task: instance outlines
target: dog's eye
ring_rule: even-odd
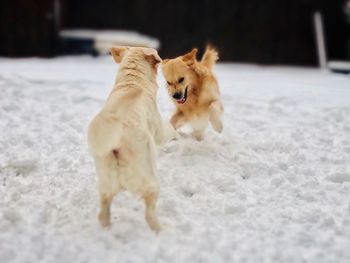
[[[170,87],[171,83],[168,81],[167,82],[167,83]]]
[[[179,78],[178,83],[182,83],[184,81],[184,77],[180,77],[182,78]]]

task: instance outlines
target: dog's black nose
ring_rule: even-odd
[[[182,98],[182,93],[181,92],[177,92],[173,94],[173,98],[177,100]]]

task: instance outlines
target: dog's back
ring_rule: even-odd
[[[143,91],[141,86],[148,85],[141,80],[132,82],[128,79],[121,78],[108,98],[106,103],[100,113],[94,118],[89,126],[88,135],[89,147],[92,154],[98,167],[104,166],[111,175],[106,177],[113,178],[113,184],[120,190],[127,190],[134,193],[140,192],[139,188],[144,184],[140,178],[145,177],[144,171],[141,167],[145,167],[153,162],[148,158],[154,155],[153,152],[154,137],[152,133],[152,126],[154,122],[153,118],[155,110],[151,100],[145,91]],[[105,174],[99,172],[104,178]]]
[[[92,121],[89,126],[88,133],[88,137],[89,147],[94,156],[104,157],[111,153],[119,148],[123,134],[123,122],[125,121],[125,117],[132,106],[137,103],[137,101],[142,94],[142,90],[135,88],[133,88],[124,93],[116,91],[110,95],[105,106],[97,116]]]

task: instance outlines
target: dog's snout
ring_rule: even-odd
[[[177,92],[173,94],[173,98],[177,100],[182,98],[182,93],[181,92]]]

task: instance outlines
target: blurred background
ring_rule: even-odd
[[[322,16],[324,37],[327,57],[334,60],[350,61],[350,0],[295,0],[291,1],[275,0],[234,0],[230,1],[220,0],[186,0],[170,1],[154,0],[150,1],[142,0],[97,0],[1,0],[0,9],[0,56],[13,57],[24,57],[31,56],[50,57],[71,54],[89,54],[96,55],[105,51],[110,44],[121,43],[158,47],[161,57],[173,57],[188,51],[193,47],[199,47],[202,52],[207,42],[219,48],[221,61],[248,62],[266,64],[308,65],[317,66],[319,62],[315,33],[314,13],[318,10]]]

